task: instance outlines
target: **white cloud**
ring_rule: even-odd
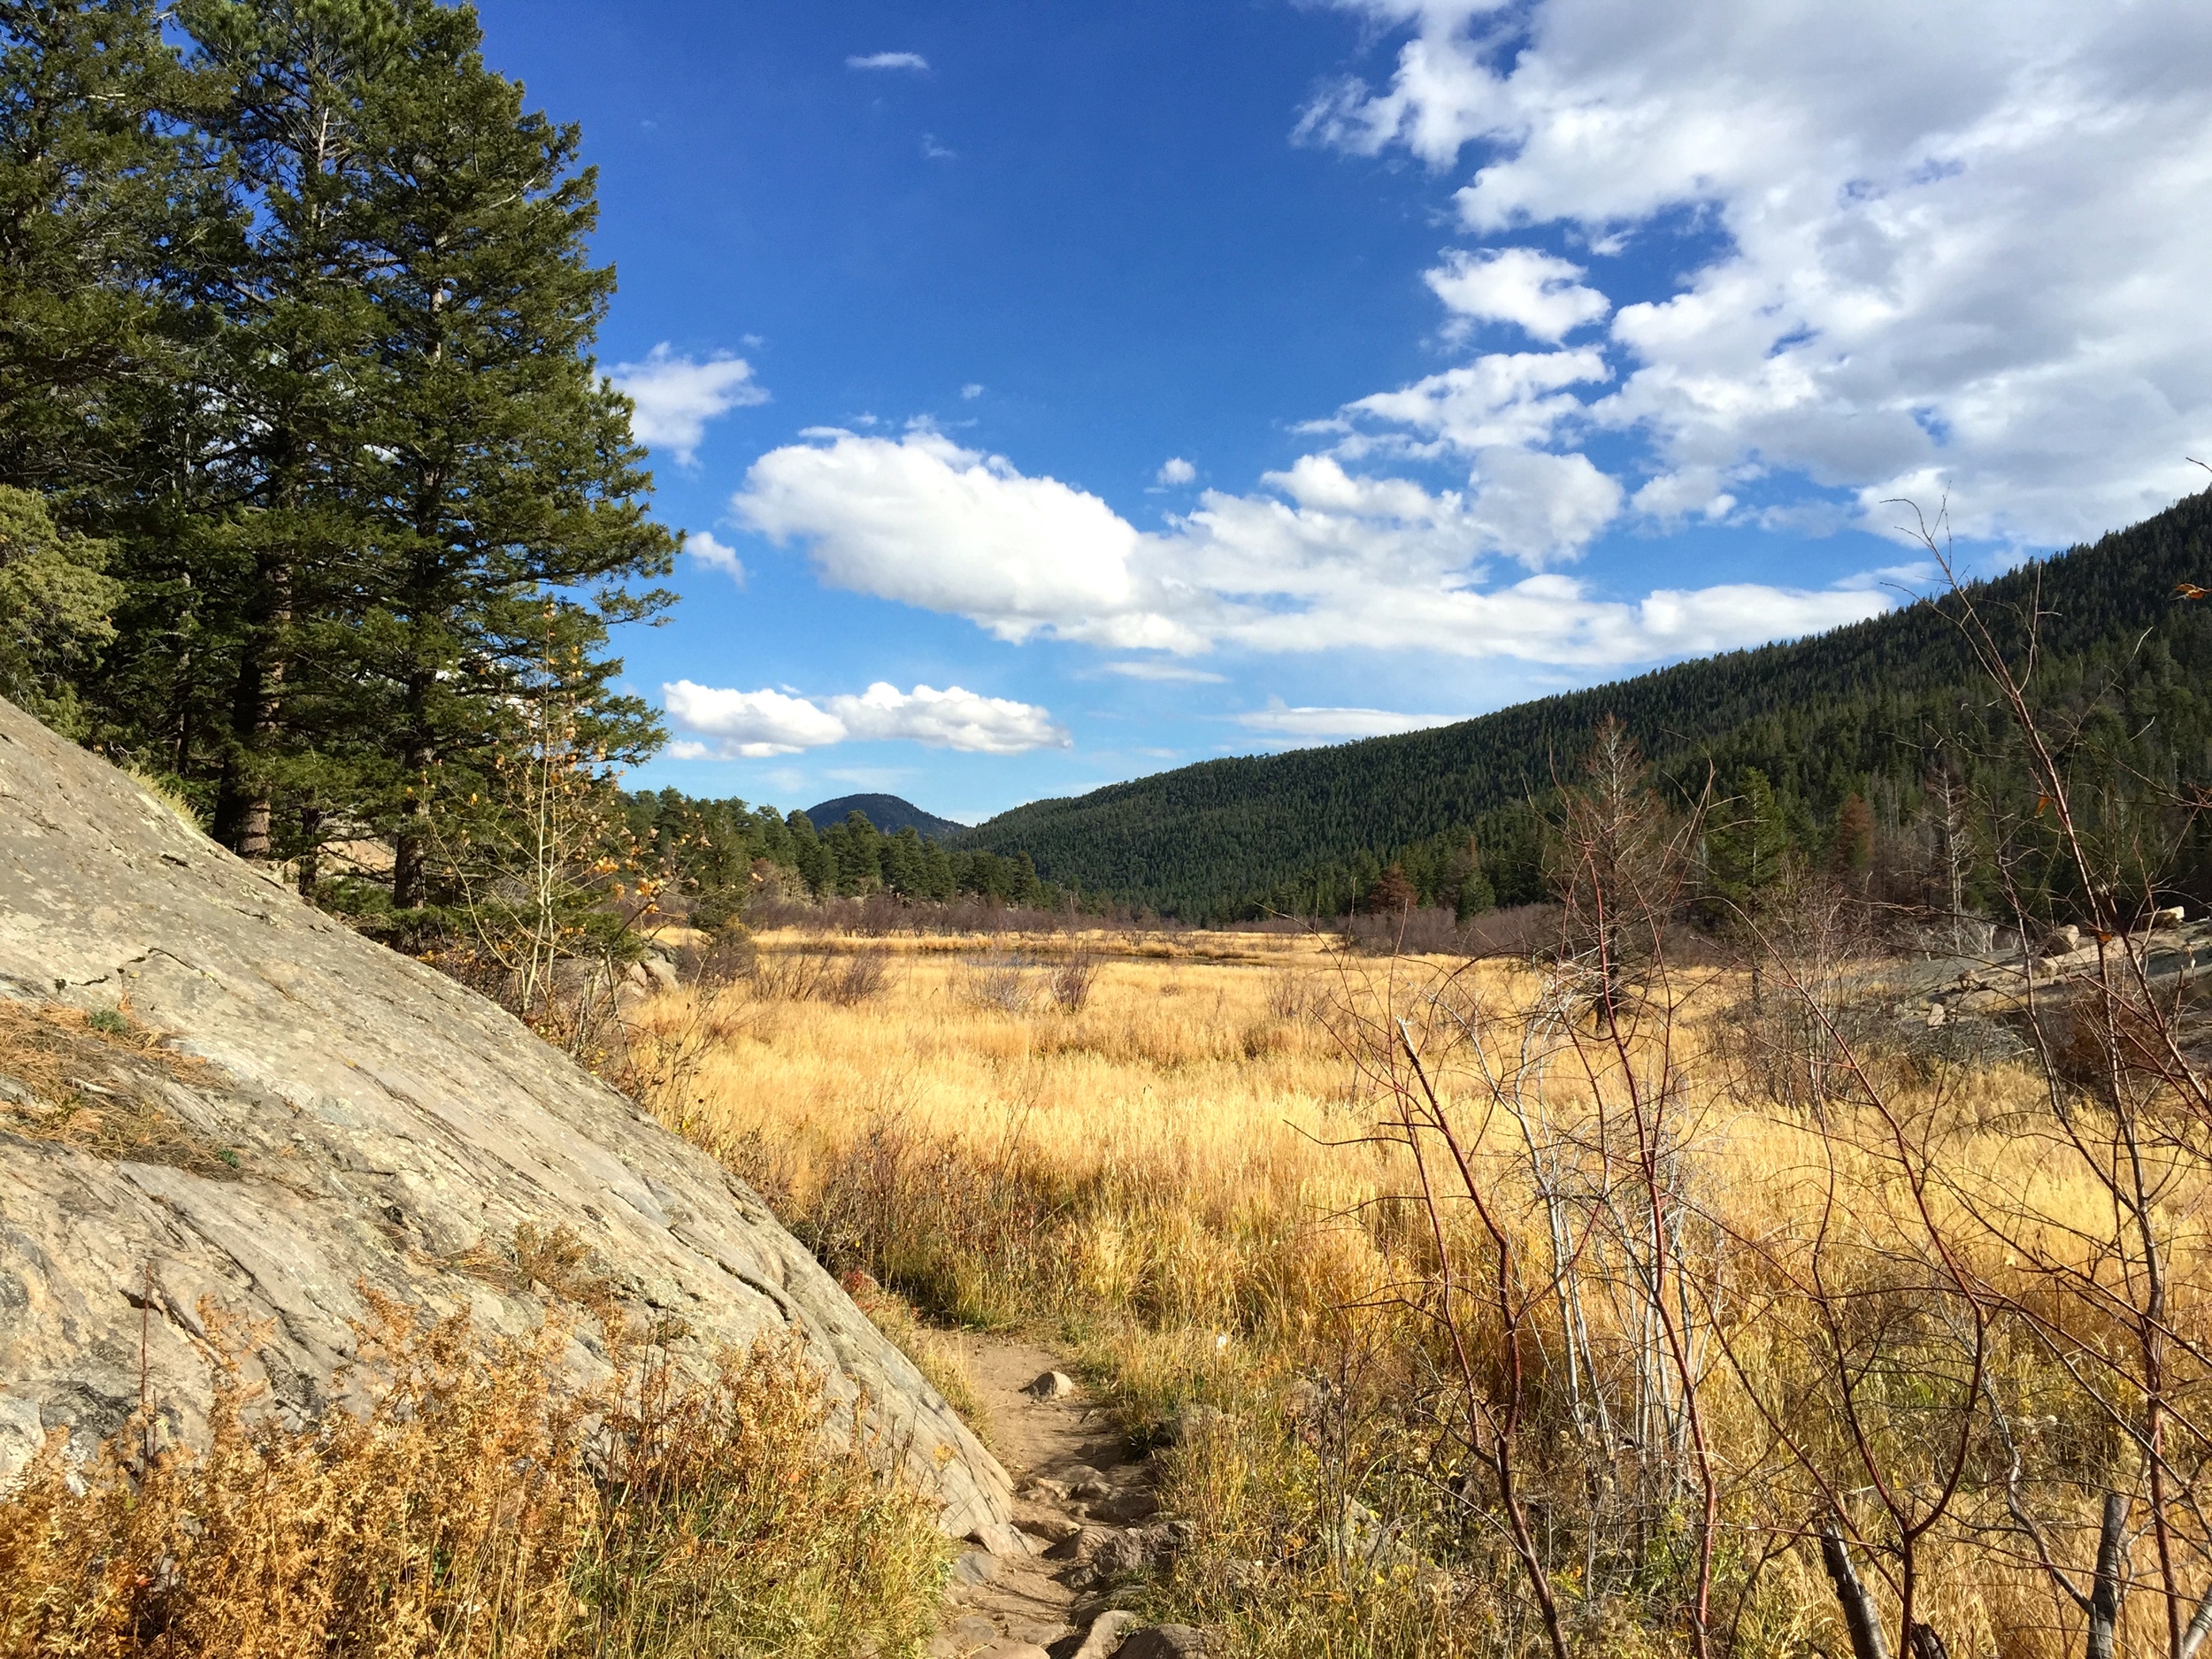
[[[886,51],[867,55],[849,56],[845,61],[849,69],[872,71],[892,70],[926,71],[930,65],[921,54],[910,51]]]
[[[1622,488],[1584,458],[1500,446],[1477,452],[1469,489],[1432,493],[1410,480],[1356,474],[1333,456],[1308,455],[1248,495],[1210,490],[1164,533],[1141,533],[1095,496],[919,430],[898,441],[838,433],[826,442],[777,449],[757,460],[732,505],[746,524],[777,541],[805,542],[819,572],[835,585],[970,619],[1009,641],[1041,635],[1192,655],[1222,643],[1287,653],[1352,647],[1588,665],[1631,664],[1801,634],[1876,614],[1890,603],[1881,593],[1743,586],[1658,592],[1633,603],[1607,599],[1556,573],[1495,583],[1485,561],[1503,553],[1535,570],[1573,556],[1620,511]]]
[[[1474,253],[1455,250],[1446,252],[1444,264],[1424,273],[1425,281],[1452,312],[1464,319],[1513,322],[1536,338],[1555,343],[1573,329],[1605,317],[1612,307],[1604,295],[1579,283],[1586,268],[1532,249],[1515,247]]]
[[[780,448],[757,460],[733,506],[748,526],[779,541],[804,539],[822,575],[835,585],[935,611],[967,616],[1002,639],[1018,641],[1044,629],[1113,645],[1197,648],[1201,637],[1164,614],[1164,603],[1139,568],[1140,534],[1096,497],[1048,478],[1025,478],[1002,459],[964,450],[940,434],[922,429],[896,441],[837,432],[825,443]]]
[[[1171,457],[1161,465],[1156,474],[1156,482],[1163,486],[1178,486],[1188,484],[1196,479],[1196,467],[1184,457]]]
[[[667,449],[681,465],[692,465],[707,422],[734,408],[767,403],[770,394],[753,381],[751,366],[742,358],[719,354],[704,360],[672,355],[666,342],[656,345],[642,362],[612,365],[609,378],[635,403],[633,427],[639,440],[651,446]]]
[[[675,758],[760,758],[853,741],[908,741],[971,752],[1011,755],[1043,747],[1066,747],[1071,740],[1041,707],[972,693],[956,686],[941,690],[922,683],[905,693],[887,682],[875,682],[864,694],[832,695],[818,702],[771,689],[750,692],[701,686],[687,680],[663,685],[664,700],[671,718],[687,731],[719,740],[710,747],[691,740],[670,747]]]
[[[972,400],[980,397],[987,388],[980,383],[970,382],[961,387],[959,395],[964,400]]]
[[[1440,170],[1474,161],[1455,202],[1467,229],[1491,240],[1558,225],[1602,255],[1629,249],[1663,258],[1671,227],[1691,221],[1724,242],[1670,297],[1623,306],[1609,332],[1624,377],[1589,418],[1647,436],[1671,483],[1652,497],[1654,512],[1706,511],[1694,481],[1755,463],[1778,488],[1793,479],[1855,492],[1867,528],[1887,529],[1882,497],[1947,494],[1962,532],[2056,544],[2141,517],[2193,487],[2185,459],[2212,425],[2212,309],[2203,303],[2203,272],[2212,266],[2212,9],[2185,0],[2089,7],[2066,0],[1962,0],[1947,6],[1849,5],[1836,0],[1538,0],[1505,31],[1469,0],[1337,0],[1380,23],[1414,26],[1386,88],[1346,84],[1309,111],[1302,133],[1369,154],[1400,146]],[[1426,381],[1367,413],[1440,438],[1446,400]],[[1455,304],[1451,265],[1437,291]]]
[[[1225,683],[1227,676],[1155,658],[1110,662],[1103,665],[1107,671],[1127,678],[1153,682],[1205,684]]]
[[[1465,716],[1402,713],[1366,708],[1287,706],[1277,698],[1265,710],[1236,716],[1239,725],[1271,737],[1303,743],[1339,741],[1409,732],[1452,723]]]
[[[1448,449],[1466,453],[1511,446],[1540,445],[1552,441],[1562,427],[1585,419],[1585,403],[1566,388],[1609,382],[1614,372],[1599,348],[1583,347],[1553,351],[1487,354],[1468,364],[1433,374],[1398,390],[1371,395],[1348,405],[1340,429],[1353,430],[1363,417],[1413,431],[1420,441],[1410,442],[1396,436],[1379,440],[1360,432],[1339,448],[1354,458],[1379,449],[1432,456]]]
[[[735,550],[720,542],[710,532],[688,532],[685,542],[685,551],[703,564],[725,572],[741,585],[745,581],[745,569]]]

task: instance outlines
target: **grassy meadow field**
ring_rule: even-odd
[[[2054,1110],[2044,1077],[2016,1061],[1947,1059],[1804,1030],[1737,972],[1671,972],[1647,985],[1634,1018],[1601,1030],[1555,969],[1344,953],[1317,937],[1236,933],[845,940],[765,933],[750,979],[658,997],[640,1010],[634,1074],[654,1110],[749,1178],[836,1271],[879,1280],[917,1313],[902,1338],[959,1397],[956,1362],[930,1327],[1018,1328],[1078,1356],[1133,1440],[1164,1448],[1165,1500],[1189,1525],[1181,1555],[1141,1593],[1256,1654],[1728,1653],[1786,1655],[1846,1649],[1827,1515],[1850,1517],[1837,1549],[1870,1608],[1925,1625],[1954,1655],[2055,1655],[2078,1649],[2103,1491],[2144,1486],[2126,1425],[2162,1410],[2167,1503],[2124,1532],[2131,1584],[2118,1631],[2148,1635],[2204,1577],[2206,1532],[2172,1496],[2202,1462],[2193,1421],[2204,1289],[2201,1163],[2183,1133],[2133,1137],[2133,1168],[2157,1193],[2141,1239],[2115,1225],[2113,1125]],[[2144,1247],[2162,1277],[2161,1308],[2138,1318]]]

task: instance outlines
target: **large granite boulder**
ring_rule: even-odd
[[[167,1433],[204,1434],[214,1362],[203,1307],[257,1336],[250,1359],[277,1409],[307,1419],[329,1407],[370,1287],[434,1310],[469,1310],[479,1330],[518,1334],[546,1311],[527,1275],[484,1271],[518,1237],[574,1236],[631,1321],[683,1330],[676,1349],[701,1360],[770,1332],[796,1331],[841,1403],[864,1392],[884,1446],[941,1493],[947,1532],[1013,1548],[1006,1475],[943,1401],[745,1185],[487,1002],[427,967],[356,935],[193,831],[120,772],[0,701],[0,1014],[17,1040],[1,1042],[0,1187],[0,1482],[58,1425],[88,1448],[150,1397]],[[40,1132],[36,1115],[59,1080],[122,1127],[77,1143]],[[607,1357],[587,1318],[566,1360],[580,1383],[606,1373]],[[57,1002],[159,1039],[134,1044],[51,1016]]]

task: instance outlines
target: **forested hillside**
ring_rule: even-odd
[[[886,892],[902,901],[943,902],[964,895],[1016,908],[1056,910],[1068,896],[1039,879],[1026,855],[949,846],[943,838],[926,838],[911,824],[885,834],[857,808],[820,829],[805,811],[780,814],[770,805],[749,807],[742,799],[701,800],[670,789],[623,795],[630,869],[654,872],[672,887],[693,919],[713,925],[737,914],[757,895],[819,899]]]
[[[910,826],[925,838],[941,839],[959,833],[969,826],[930,813],[899,796],[877,793],[842,795],[808,809],[808,817],[818,823],[838,822],[856,810],[879,833],[892,836]]]
[[[1755,808],[1809,857],[1830,856],[1839,836],[1880,843],[1893,863],[1910,864],[1970,789],[1981,797],[2007,768],[2005,726],[1955,620],[1960,599],[1950,596],[1808,640],[1692,662],[1591,690],[1547,698],[1448,727],[1279,756],[1219,760],[1005,813],[963,836],[963,846],[1030,856],[1045,879],[1199,919],[1222,919],[1265,909],[1328,915],[1355,904],[1387,864],[1399,863],[1420,899],[1471,910],[1543,895],[1544,803],[1608,715],[1620,718],[1679,800],[1693,800],[1712,782],[1723,800],[1762,796]],[[2095,710],[2075,747],[2085,760],[2170,786],[2212,780],[2212,618],[2178,586],[2212,581],[2212,491],[2124,531],[1969,588],[1966,595],[2011,653],[2024,652],[2036,618],[2036,695],[2059,717]],[[2184,882],[2201,888],[2211,875],[2198,841]]]

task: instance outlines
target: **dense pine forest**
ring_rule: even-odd
[[[1548,803],[1608,716],[1620,718],[1685,810],[1707,803],[1717,865],[1755,857],[1759,846],[1869,871],[1892,890],[1940,886],[1959,865],[1969,886],[1992,880],[1986,808],[2018,773],[2008,722],[1958,619],[1970,603],[2016,662],[2032,662],[2039,708],[2069,732],[2069,756],[2126,798],[2162,796],[2212,780],[2212,617],[2189,594],[2212,574],[2212,492],[2088,545],[1827,635],[1681,664],[1616,684],[1532,702],[1449,727],[1283,755],[1212,761],[1068,799],[1037,802],[995,818],[961,839],[964,847],[1028,854],[1046,879],[1197,920],[1223,920],[1267,910],[1328,916],[1359,905],[1393,864],[1418,899],[1469,912],[1546,897]],[[2190,825],[2178,825],[2181,891],[2212,898],[2212,853]]]
[[[0,7],[0,692],[175,795],[236,853],[292,864],[311,895],[329,843],[373,839],[393,854],[379,903],[403,915],[463,902],[551,798],[572,802],[660,740],[651,710],[615,689],[610,629],[659,611],[676,538],[652,521],[629,407],[590,355],[614,280],[587,252],[597,211],[577,130],[526,108],[521,88],[485,67],[474,13],[420,0],[107,0]]]

